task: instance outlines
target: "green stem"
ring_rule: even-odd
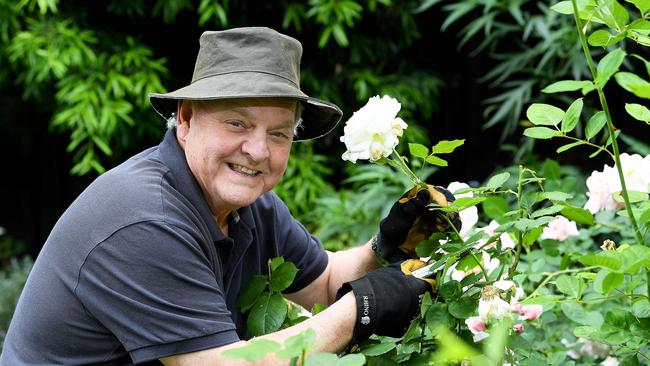
[[[399,167],[414,185],[425,186],[427,185],[420,179],[415,175],[405,162],[403,157],[394,149],[393,150],[393,154],[396,156],[398,164]]]
[[[563,133],[562,137],[572,140],[576,141],[580,141],[584,143],[589,146],[593,147],[597,149],[602,150],[609,154],[612,159],[615,160],[615,155],[606,148],[602,146],[595,144],[592,143],[586,140],[581,139],[564,134]]]
[[[536,295],[539,289],[545,285],[554,277],[561,274],[577,272],[588,271],[592,269],[597,268],[597,266],[591,266],[582,268],[564,270],[548,273],[542,273],[547,276],[524,300],[530,299]]]
[[[606,120],[614,154],[614,158],[616,165],[621,185],[623,198],[638,244],[643,246],[643,239],[632,210],[629,199],[624,177],[620,160],[620,154],[616,138],[614,133],[615,131],[603,88],[596,83],[596,87],[601,105],[606,116]],[[572,2],[574,17],[582,46],[588,65],[594,81],[597,79],[597,70],[589,50],[586,38],[581,21],[578,14],[578,9],[576,0],[571,0]],[[650,291],[650,283],[648,285]]]
[[[521,252],[523,245],[523,241],[524,233],[519,231],[518,240],[516,245],[516,249],[515,258],[508,270],[508,278],[512,278],[512,276],[518,265],[520,258]],[[520,213],[520,218],[523,218],[522,201],[522,182],[524,169],[520,164],[519,168],[518,187],[517,195],[518,209]]]

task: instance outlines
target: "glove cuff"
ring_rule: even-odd
[[[376,316],[376,297],[370,282],[366,277],[357,280],[345,283],[337,292],[336,299],[338,300],[349,291],[353,291],[356,303],[356,318],[351,342],[349,343],[352,345],[358,344],[368,339],[374,332],[376,324],[378,320]]]
[[[391,245],[387,245],[383,239],[380,230],[371,242],[371,247],[376,257],[381,265],[384,266],[391,264],[391,263],[400,262],[411,258],[409,255],[398,248]]]

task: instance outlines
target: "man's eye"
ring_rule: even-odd
[[[235,127],[245,127],[242,121],[236,120],[230,120],[226,122],[228,123],[228,124]]]
[[[270,134],[274,137],[280,138],[283,139],[290,139],[288,135],[282,132],[273,132]]]

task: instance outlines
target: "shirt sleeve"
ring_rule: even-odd
[[[218,283],[208,260],[198,244],[196,238],[187,232],[162,222],[150,221],[131,225],[121,229],[99,244],[91,251],[81,268],[75,292],[87,311],[121,342],[135,363],[148,361],[175,354],[191,352],[233,343],[239,340],[226,303],[224,294]]]
[[[298,291],[310,284],[326,269],[328,262],[328,256],[320,241],[308,232],[306,228],[292,216],[286,206],[277,195],[273,194],[274,204],[276,212],[276,227],[278,231],[278,238],[277,238],[279,254],[283,256],[285,260],[290,261],[296,265],[299,270],[293,282],[284,292],[291,293]]]

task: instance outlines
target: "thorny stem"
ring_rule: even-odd
[[[512,276],[519,262],[522,248],[523,246],[523,242],[524,232],[520,231],[517,238],[518,240],[516,247],[515,259],[511,265],[508,270],[508,278],[512,278]],[[523,218],[522,205],[522,182],[524,170],[523,166],[519,165],[518,189],[517,194],[518,210],[520,213],[520,218]]]
[[[405,162],[403,157],[394,149],[393,148],[393,153],[396,157],[398,159],[396,159],[401,169],[413,184],[419,186],[425,186],[425,183],[413,173],[413,172],[408,166]]]
[[[606,116],[606,120],[614,154],[614,158],[618,172],[622,190],[622,194],[629,217],[631,223],[633,227],[638,244],[643,246],[643,239],[635,219],[629,199],[624,177],[620,160],[620,155],[617,141],[614,134],[615,130],[602,86],[600,86],[596,82],[596,87],[601,105]],[[596,81],[597,77],[597,70],[595,66],[588,47],[586,38],[579,15],[576,0],[571,0],[573,8],[573,13],[582,46],[592,76]],[[650,281],[647,285],[650,292]],[[650,280],[650,272],[646,277]]]

